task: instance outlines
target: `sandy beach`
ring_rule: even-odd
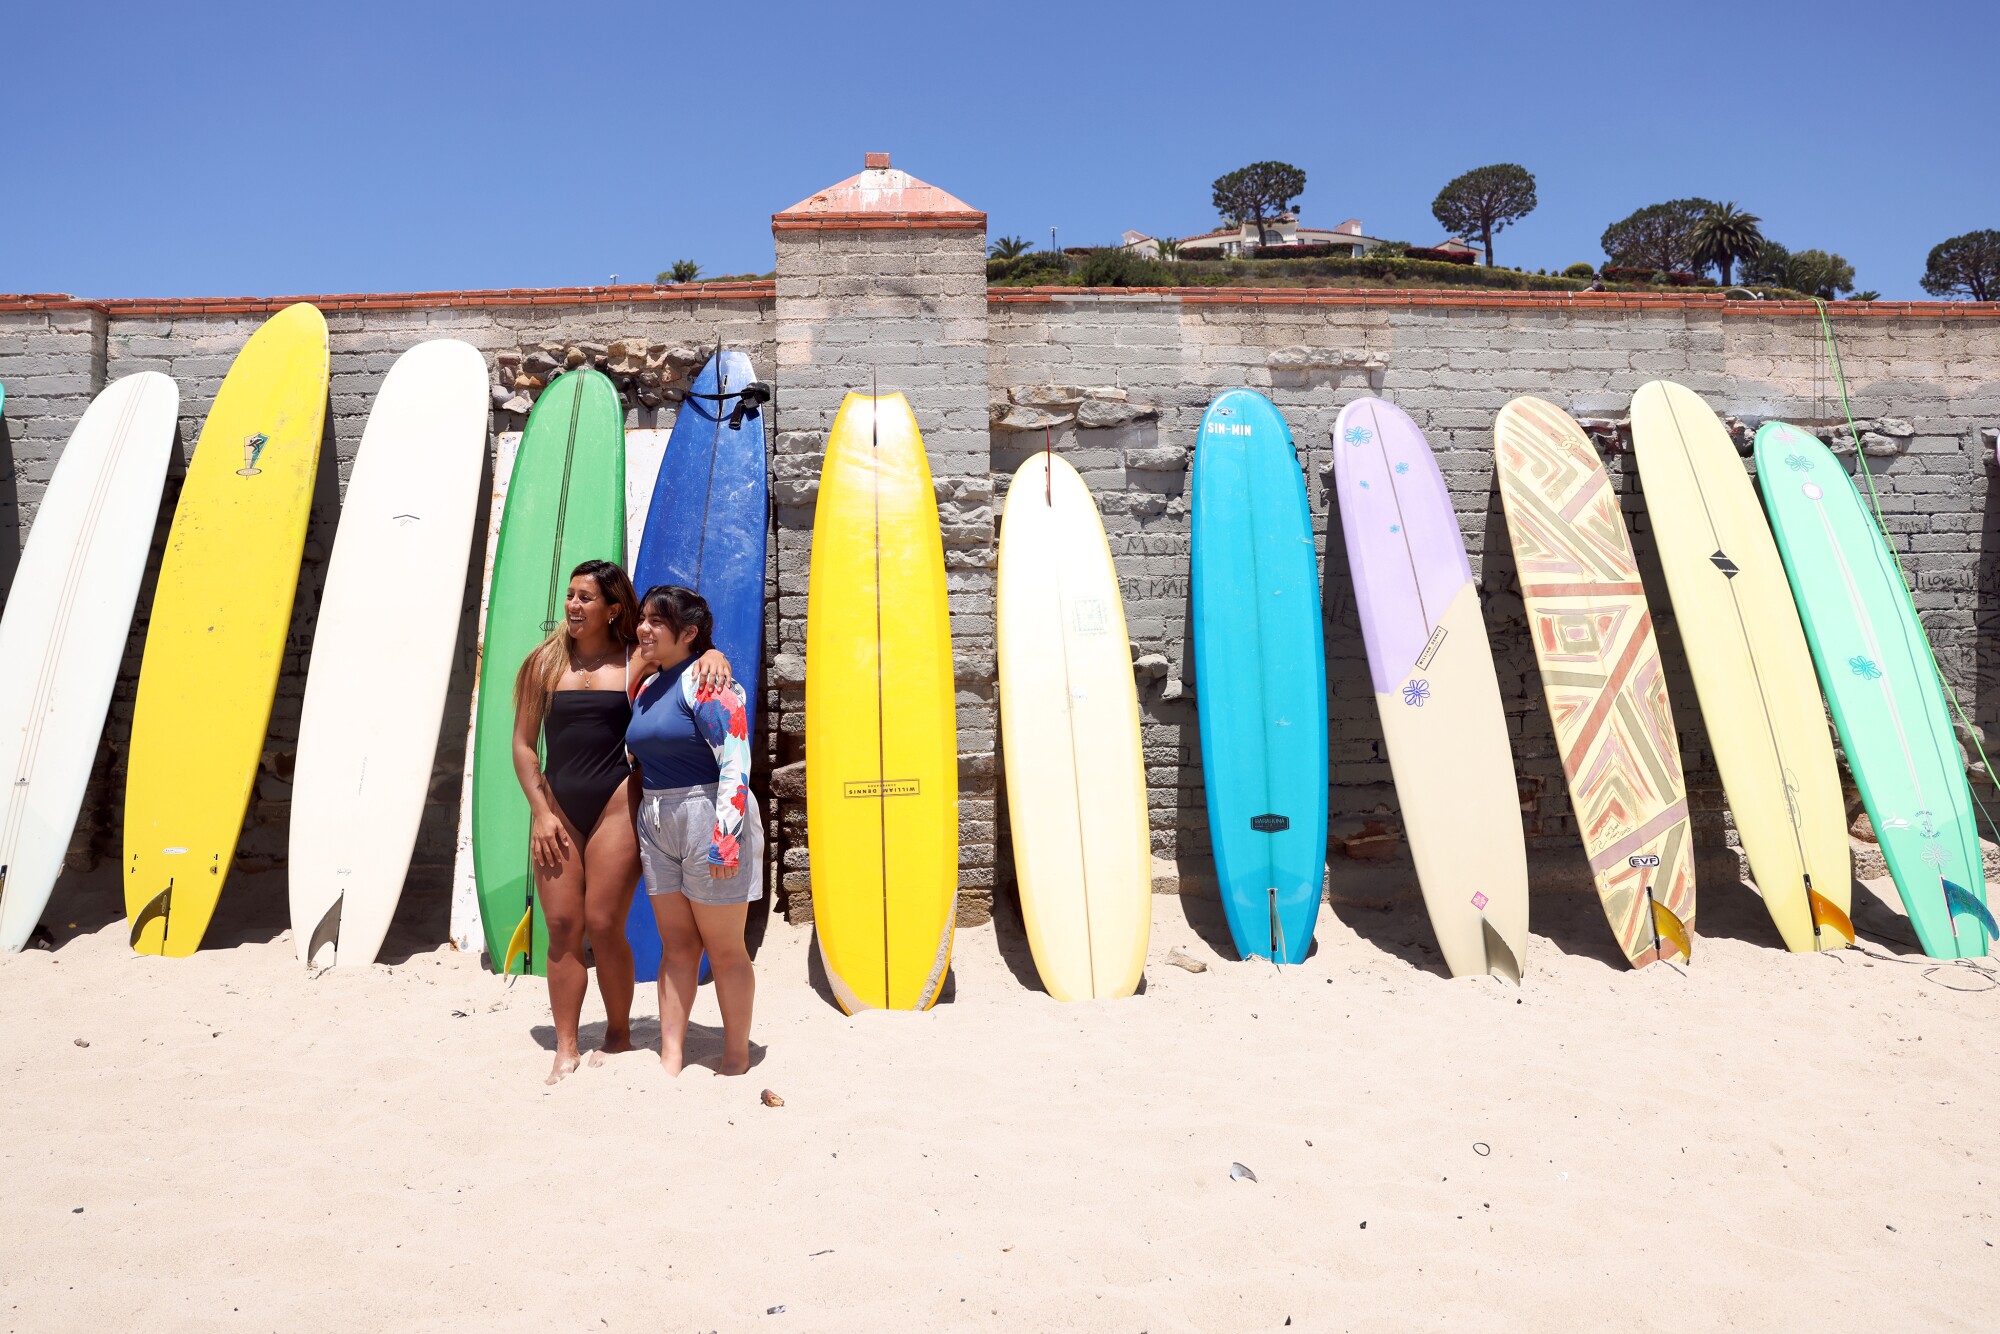
[[[435,940],[441,905],[407,909],[381,966],[306,976],[282,930],[282,882],[267,876],[233,884],[205,950],[185,961],[132,955],[102,886],[56,899],[57,946],[0,960],[6,1027],[0,1284],[8,1328],[773,1330],[1000,1329],[1180,1330],[1590,1327],[1969,1328],[1988,1324],[1998,1254],[1994,969],[1922,960],[1878,881],[1856,906],[1867,952],[1788,956],[1748,887],[1706,885],[1694,967],[1626,969],[1590,896],[1539,897],[1527,985],[1443,977],[1420,907],[1322,909],[1315,955],[1294,970],[1230,961],[1213,899],[1157,897],[1145,994],[1127,1001],[1061,1005],[1039,992],[1016,915],[960,934],[948,1000],[931,1013],[842,1016],[815,985],[810,930],[771,920],[763,930],[755,1069],[733,1081],[696,1067],[670,1082],[643,1050],[544,1088],[552,1036],[540,982],[507,983]],[[707,988],[690,1057],[712,1063],[721,1042]],[[586,1011],[586,1046],[602,1033],[595,995]],[[1208,964],[1196,974],[1165,962],[1171,950]]]

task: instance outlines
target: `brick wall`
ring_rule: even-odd
[[[313,300],[326,315],[330,341],[329,411],[298,593],[265,754],[238,850],[237,871],[254,872],[282,866],[287,849],[291,765],[319,595],[345,485],[376,389],[398,356],[420,340],[460,337],[491,355],[529,341],[608,342],[624,338],[711,346],[718,338],[749,352],[760,374],[769,375],[773,351],[770,284],[716,284],[677,289],[606,289],[521,293],[422,293],[388,297],[343,296],[223,301],[118,301],[97,303],[0,297],[0,382],[8,387],[3,440],[12,459],[0,461],[0,569],[10,574],[19,549],[12,530],[16,511],[22,540],[55,457],[94,393],[115,378],[149,369],[173,376],[180,388],[180,447],[170,469],[145,587],[128,643],[100,755],[72,844],[69,866],[81,872],[116,860],[122,839],[124,759],[152,591],[188,454],[236,352],[267,316],[294,299]],[[459,644],[429,803],[414,856],[409,892],[442,903],[449,890],[475,659],[475,633],[486,520],[483,507],[462,579],[435,595],[460,622]],[[520,429],[520,417],[496,412],[495,430]],[[634,424],[671,424],[671,408],[653,418],[634,413]],[[385,620],[422,611],[399,605],[384,608]],[[19,491],[18,511],[7,508],[10,485]]]
[[[985,290],[981,226],[779,229],[776,285],[318,298],[332,332],[331,419],[290,654],[241,854],[248,868],[275,866],[285,851],[289,762],[322,565],[372,393],[396,355],[424,337],[459,336],[492,353],[524,342],[646,340],[739,345],[775,385],[773,627],[767,638],[768,763],[786,908],[798,920],[810,911],[801,783],[785,782],[803,756],[804,609],[816,482],[825,429],[848,389],[907,392],[923,429],[938,487],[951,585],[961,741],[962,920],[979,920],[1006,879],[1005,818],[996,784],[991,550],[1006,478],[1045,439],[1077,465],[1096,493],[1123,582],[1141,685],[1156,854],[1199,883],[1207,854],[1187,616],[1187,466],[1201,412],[1215,391],[1241,383],[1271,395],[1294,427],[1322,546],[1331,702],[1334,884],[1409,887],[1400,862],[1356,863],[1344,851],[1394,850],[1396,840],[1366,837],[1369,819],[1393,827],[1394,805],[1337,523],[1329,513],[1327,433],[1343,403],[1376,392],[1409,410],[1437,448],[1484,588],[1541,886],[1581,879],[1581,855],[1523,621],[1492,471],[1491,419],[1512,394],[1538,393],[1585,417],[1621,418],[1634,388],[1653,377],[1677,378],[1728,415],[1825,423],[1840,415],[1811,307],[1694,296],[1627,297],[1202,290],[1181,293]],[[2000,307],[1880,304],[1834,308],[1857,417],[1908,419],[1893,455],[1872,459],[1891,529],[1946,670],[1982,724],[2000,722],[2000,531],[1989,432],[2000,423]],[[237,348],[279,301],[135,302],[0,297],[0,379],[9,391],[0,437],[0,590],[62,444],[94,392],[118,374],[163,369],[181,383],[184,454]],[[1628,455],[1609,457],[1652,590],[1704,849],[1726,854],[1728,825]],[[457,597],[461,651],[411,888],[441,904],[448,887],[470,681],[477,561],[471,551]],[[77,864],[117,854],[123,755],[148,601],[144,595],[73,856]],[[177,464],[160,514],[154,563],[179,485]]]
[[[777,717],[779,777],[776,782],[785,904],[792,921],[810,918],[810,863],[803,801],[805,616],[817,480],[827,432],[846,392],[903,392],[911,402],[929,459],[940,513],[952,623],[960,762],[960,923],[973,924],[990,916],[995,875],[997,692],[995,679],[993,574],[995,525],[987,414],[988,348],[984,216],[972,214],[956,219],[874,219],[866,226],[787,225],[781,214],[777,226],[778,436],[774,459],[780,612]]]
[[[994,290],[991,324],[996,476],[1043,443],[1043,432],[1006,430],[1002,406],[1036,383],[1115,386],[1158,410],[1158,419],[1093,430],[1073,422],[1055,428],[1055,447],[1075,461],[1098,494],[1126,597],[1135,655],[1163,654],[1166,674],[1141,681],[1156,852],[1181,857],[1181,874],[1198,881],[1208,869],[1187,613],[1187,462],[1204,408],[1217,391],[1241,384],[1268,394],[1292,424],[1321,543],[1330,700],[1334,892],[1347,874],[1362,895],[1390,868],[1347,859],[1342,841],[1408,869],[1395,847],[1394,785],[1384,753],[1331,485],[1330,431],[1341,405],[1370,393],[1409,410],[1437,451],[1482,586],[1516,753],[1538,883],[1585,883],[1579,842],[1529,640],[1494,476],[1491,427],[1498,409],[1515,394],[1539,394],[1586,418],[1623,418],[1633,390],[1656,377],[1680,380],[1726,416],[1827,424],[1842,414],[1812,305],[1678,297],[1467,296],[1384,292],[1099,292]],[[1913,430],[1894,457],[1871,458],[1890,528],[1947,672],[1982,725],[2000,718],[1993,627],[2000,614],[2000,527],[1993,518],[1990,432],[2000,413],[2000,308],[1884,303],[1837,306],[1834,321],[1857,418],[1905,417]],[[1653,600],[1702,847],[1722,857],[1733,840],[1629,454],[1613,452],[1606,463],[1621,494]]]

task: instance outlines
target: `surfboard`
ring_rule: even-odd
[[[942,543],[930,469],[914,415],[904,396],[849,393],[836,416],[826,444],[812,542],[807,615],[806,751],[810,869],[818,948],[833,996],[848,1014],[866,1008],[924,1010],[935,1004],[949,968],[958,881],[957,749],[953,662]]]
[[[1150,933],[1151,848],[1140,714],[1117,572],[1090,490],[1068,461],[1044,451],[1029,458],[1014,474],[1003,511],[997,554],[997,664],[1004,771],[1017,881],[1030,949],[1045,987],[1058,1001],[1132,996],[1142,978]]]
[[[149,372],[121,378],[99,394],[84,413],[61,453],[33,521],[0,623],[0,782],[0,938],[9,953],[23,948],[38,923],[60,872],[93,768],[158,518],[165,473],[174,448],[179,397],[175,383],[166,375]]]
[[[1764,501],[1818,676],[1884,857],[1924,951],[1935,958],[1983,957],[1992,943],[1975,912],[1954,909],[1947,882],[1986,902],[1985,876],[1972,799],[1950,713],[1900,565],[1841,461],[1820,440],[1788,424],[1770,421],[1755,434],[1754,455]]]
[[[768,479],[762,396],[741,392],[756,382],[751,360],[741,351],[725,348],[702,368],[676,414],[648,507],[632,577],[641,597],[649,587],[671,583],[695,589],[708,601],[715,623],[712,637],[744,689],[753,734],[761,703],[760,676],[763,643],[768,516]],[[662,949],[656,921],[643,884],[634,899],[627,929],[639,982],[656,981]],[[745,868],[741,873],[762,876],[763,868]]]
[[[376,396],[354,460],[327,569],[304,693],[294,773],[288,871],[292,931],[300,960],[310,966],[325,954],[338,964],[364,966],[375,961],[400,898],[429,790],[460,623],[455,602],[407,619],[398,634],[394,665],[386,673],[382,653],[383,610],[405,599],[418,572],[435,572],[448,584],[470,559],[486,440],[488,397],[485,358],[467,342],[441,338],[418,344],[396,360]]]
[[[1576,422],[1552,403],[1523,395],[1505,405],[1495,422],[1497,477],[1532,641],[1573,808],[1599,898],[1621,949],[1635,968],[1687,952],[1696,917],[1696,886],[1684,773],[1650,611],[1617,495],[1596,452]]]
[[[1298,964],[1308,953],[1323,893],[1328,802],[1328,714],[1317,558],[1304,479],[1288,425],[1268,400],[1245,388],[1219,394],[1205,412],[1195,453],[1192,487],[1192,607],[1201,757],[1213,852],[1225,915],[1239,956]]]
[[[532,408],[511,473],[494,561],[481,659],[476,721],[472,826],[474,868],[489,963],[496,971],[546,975],[547,930],[531,872],[529,808],[513,767],[514,683],[524,658],[560,623],[571,571],[585,559],[620,560],[624,554],[623,407],[610,380],[589,367],[563,373],[548,384]]]
[[[1822,929],[1832,915],[1815,909],[1815,896],[1834,907],[1843,921],[1850,904],[1851,868],[1843,800],[1826,718],[1795,602],[1767,522],[1741,459],[1719,418],[1691,390],[1656,380],[1635,392],[1631,419],[1637,462],[1663,568],[1716,763],[1755,884],[1789,950],[1839,949],[1849,942],[1839,932]]]
[[[274,315],[252,334],[227,373],[200,433],[177,506],[157,583],[137,688],[125,793],[124,892],[133,950],[182,957],[197,949],[225,885],[257,771],[285,649],[319,457],[328,385],[328,343],[324,318],[310,303],[296,303]]]
[[[1431,448],[1415,422],[1394,404],[1366,396],[1343,407],[1333,431],[1336,492],[1371,676],[1403,822],[1428,912],[1447,966],[1454,977],[1493,974],[1520,982],[1528,944],[1528,879],[1518,783],[1490,642],[1456,513]]]

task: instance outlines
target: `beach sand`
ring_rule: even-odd
[[[0,1093],[0,1307],[6,1328],[809,1330],[1209,1330],[1418,1328],[1990,1327],[1999,1258],[1995,971],[1931,964],[1913,953],[1899,913],[1871,899],[1858,906],[1869,954],[1788,956],[1749,888],[1705,883],[1694,966],[1628,971],[1591,896],[1540,896],[1526,986],[1443,977],[1421,907],[1323,909],[1314,957],[1295,969],[1232,962],[1213,899],[1157,897],[1146,993],[1129,1001],[1060,1005],[1039,991],[1017,919],[960,933],[949,1000],[930,1013],[842,1016],[815,985],[810,931],[769,920],[761,933],[755,1069],[732,1081],[695,1067],[673,1082],[641,1051],[544,1087],[553,1038],[540,981],[505,982],[442,946],[442,902],[407,907],[381,966],[305,974],[282,927],[283,881],[267,876],[233,883],[206,950],[184,961],[131,955],[107,889],[58,889],[56,949],[0,959],[6,1082]],[[711,991],[704,988],[690,1057],[712,1063],[721,1047]],[[1164,962],[1175,948],[1208,964],[1198,975]],[[585,1044],[602,1032],[593,994]]]

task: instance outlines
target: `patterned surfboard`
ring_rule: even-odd
[[[1683,950],[1673,937],[1675,924],[1691,930],[1695,917],[1695,883],[1684,775],[1647,600],[1615,492],[1597,455],[1577,424],[1563,410],[1535,397],[1518,397],[1503,408],[1494,425],[1498,478],[1532,638],[1579,828],[1603,907],[1621,947],[1634,967]]]

